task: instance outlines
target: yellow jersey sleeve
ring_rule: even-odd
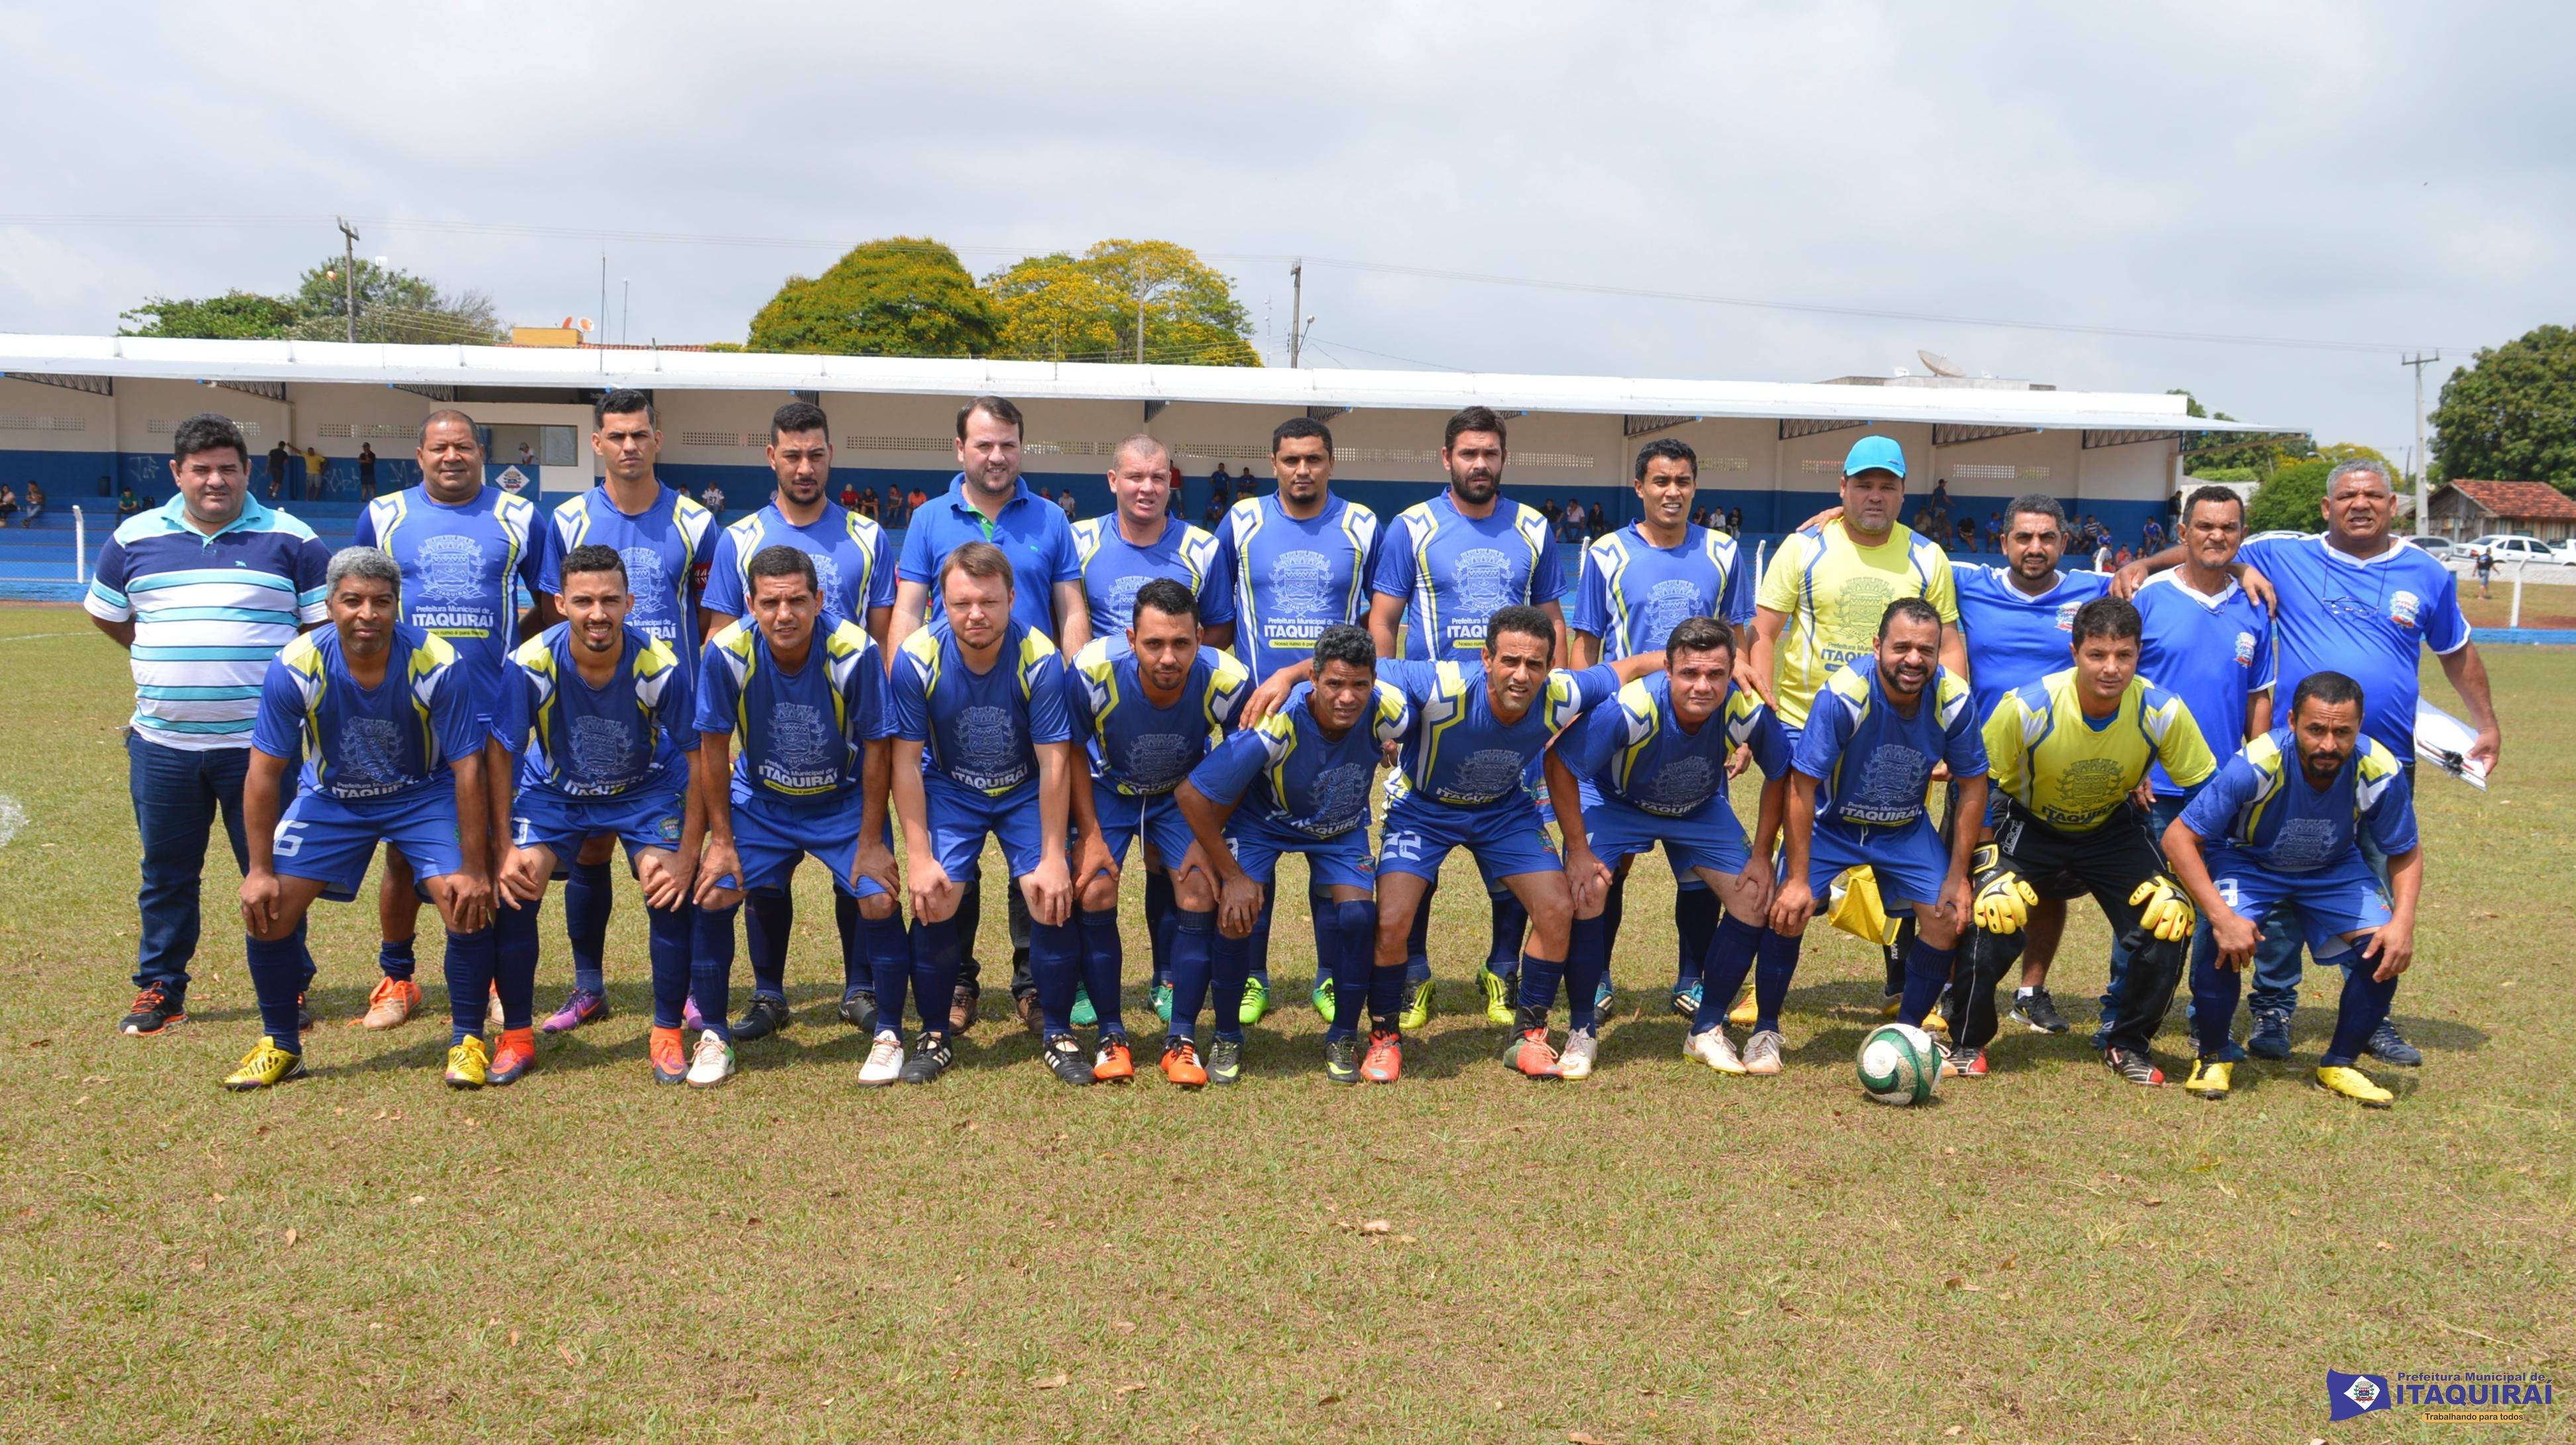
[[[2195,718],[2180,698],[2159,688],[2147,687],[2141,706],[2141,723],[2155,744],[2157,758],[2177,785],[2186,788],[2198,786],[2213,776],[2218,765]]]

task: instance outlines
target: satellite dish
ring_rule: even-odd
[[[1931,373],[1937,376],[1949,378],[1964,378],[1967,374],[1961,366],[1940,354],[1918,349],[1917,356]]]

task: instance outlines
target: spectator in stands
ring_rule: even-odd
[[[725,495],[719,485],[712,483],[703,487],[699,496],[700,502],[710,510],[720,516],[724,511],[726,503]]]
[[[280,500],[281,490],[287,485],[289,461],[294,456],[282,438],[268,453],[267,496],[273,502]]]
[[[308,444],[303,457],[305,488],[303,495],[304,500],[319,500],[323,495],[324,458],[315,445]]]
[[[1220,498],[1212,497],[1210,502],[1203,515],[1203,527],[1212,532],[1224,523],[1227,510],[1226,503]]]
[[[1221,461],[1213,470],[1210,480],[1215,504],[1221,518],[1224,509],[1232,504],[1232,478],[1225,464]],[[1251,469],[1247,463],[1246,478],[1248,483]]]
[[[1959,549],[1972,553],[1978,551],[1976,529],[1971,519],[1961,518],[1956,525],[1956,541]]]
[[[5,529],[19,509],[19,502],[16,492],[5,484],[0,484],[0,529]]]
[[[2112,560],[2114,570],[2127,565],[2133,559],[2133,552],[2124,542],[2117,548]]]
[[[360,499],[364,501],[371,500],[376,496],[377,478],[377,458],[370,443],[363,443],[357,459]]]
[[[2166,539],[2166,533],[2163,524],[2155,518],[2150,518],[2142,525],[2142,552],[2150,555],[2163,549]]]
[[[1744,526],[1743,515],[1740,508],[1728,508],[1726,512],[1725,529],[1732,535],[1741,536]]]
[[[1983,526],[1984,551],[2000,552],[2001,532],[2001,523],[2000,512],[1990,512]]]
[[[46,498],[41,482],[31,480],[26,490],[25,499],[26,510],[22,525],[29,528],[34,527],[45,510]]]
[[[1076,517],[1076,501],[1072,491],[1068,485],[1059,493],[1057,500],[1064,516],[1069,521]],[[1173,470],[1177,475],[1177,467]]]
[[[838,501],[845,510],[861,510],[860,494],[854,483],[845,482],[839,494]],[[868,509],[872,511],[874,506],[874,493],[870,491],[867,495]]]
[[[117,515],[120,520],[139,514],[144,506],[130,486],[121,490],[118,496]]]
[[[928,499],[921,487],[915,486],[905,495],[904,504],[907,518],[913,513],[918,512]]]

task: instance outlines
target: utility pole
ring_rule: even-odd
[[[1137,295],[1136,362],[1140,366],[1145,364],[1145,308],[1147,287],[1140,284]]]
[[[2425,449],[2423,391],[2423,369],[2426,364],[2441,360],[2438,350],[2428,354],[2420,353],[2402,358],[2401,365],[2414,369],[2414,403],[2415,441],[2413,457],[2415,476],[2414,482],[2415,512],[2413,535],[2421,537],[2429,534],[2428,495],[2425,487],[2428,457]]]
[[[631,278],[621,278],[621,323],[618,335],[620,344],[626,344],[631,334],[629,326],[631,318]]]
[[[1291,334],[1289,340],[1290,364],[1292,369],[1299,368],[1303,327],[1302,294],[1302,257],[1292,264],[1292,301]]]
[[[354,245],[360,234],[344,219],[335,217],[335,221],[344,238],[344,280],[346,304],[346,339],[353,344],[356,340],[355,329],[356,314],[354,253]]]
[[[603,343],[606,338],[605,328],[608,261],[607,255],[603,253],[601,260],[600,296],[598,309],[596,313],[596,334]]]

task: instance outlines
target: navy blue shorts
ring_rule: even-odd
[[[1196,839],[1172,794],[1130,796],[1100,785],[1092,781],[1095,814],[1111,858],[1122,866],[1133,842],[1141,834],[1157,852],[1163,869],[1178,870]]]
[[[1015,879],[1031,874],[1042,860],[1042,838],[1038,783],[1031,779],[997,796],[964,787],[936,773],[923,776],[932,851],[946,874],[959,884],[980,877],[980,861],[987,834],[999,841],[1010,876]]]
[[[1448,853],[1459,847],[1468,848],[1490,888],[1515,875],[1564,870],[1555,844],[1526,795],[1517,793],[1484,807],[1462,808],[1427,801],[1411,793],[1390,805],[1381,842],[1379,872],[1401,872],[1436,881]]]
[[[820,807],[769,804],[756,797],[731,804],[733,843],[741,868],[740,878],[718,879],[720,886],[747,890],[784,887],[803,858],[809,855],[829,869],[838,890],[859,899],[888,893],[875,879],[851,877],[861,839],[862,806],[855,792],[841,805]],[[884,836],[890,847],[890,827]]]
[[[1949,849],[1927,815],[1899,827],[1867,827],[1864,837],[1819,819],[1811,834],[1808,886],[1820,903],[1834,878],[1849,867],[1867,866],[1873,869],[1884,909],[1891,915],[1910,912],[1913,905],[1936,906],[1949,873]],[[1785,882],[1787,861],[1784,849],[1779,868]]]
[[[285,808],[272,845],[276,874],[320,881],[324,898],[344,902],[355,899],[380,841],[397,847],[410,863],[415,879],[426,880],[461,872],[463,863],[454,788],[441,782],[397,797],[352,804],[313,790],[299,793]]]
[[[2317,869],[2298,872],[2277,872],[2267,869],[2242,852],[2232,849],[2211,849],[2205,860],[2219,896],[2236,912],[2258,925],[2284,907],[2293,911],[2315,960],[2321,965],[2344,964],[2355,951],[2344,935],[2370,932],[2389,922],[2393,915],[2383,886],[2356,845],[2340,858]]]
[[[638,852],[649,849],[676,850],[680,844],[684,820],[684,798],[681,786],[672,785],[590,797],[572,797],[541,788],[522,789],[513,802],[512,841],[518,847],[546,846],[557,858],[556,876],[563,876],[589,837],[614,834],[623,842],[631,869]]]
[[[1682,818],[1655,814],[1603,796],[1587,783],[1582,789],[1582,811],[1590,850],[1614,871],[1622,859],[1650,851],[1660,842],[1676,879],[1695,877],[1690,870],[1704,867],[1721,876],[1740,874],[1749,862],[1749,847],[1740,823],[1721,793],[1696,813]]]
[[[1376,874],[1365,822],[1331,838],[1321,837],[1238,812],[1229,820],[1228,833],[1234,856],[1247,875],[1267,888],[1274,882],[1278,859],[1292,853],[1306,856],[1313,884],[1320,887],[1351,886],[1374,890]]]

